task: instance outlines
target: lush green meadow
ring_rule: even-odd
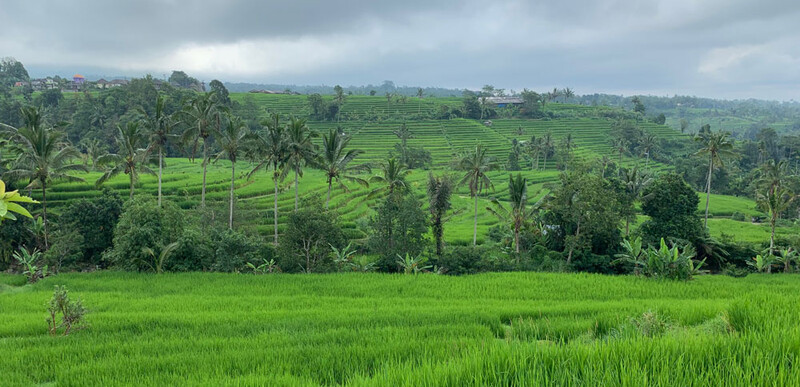
[[[19,288],[18,278],[0,275],[0,371],[4,385],[194,385],[535,385],[715,385],[738,386],[800,384],[800,325],[800,281],[793,275],[752,275],[741,279],[711,275],[688,282],[662,282],[627,276],[617,277],[583,274],[501,273],[458,277],[427,275],[348,274],[318,275],[146,274],[105,272],[90,274],[64,274]],[[65,338],[47,335],[44,306],[56,285],[65,285],[87,305],[89,327]]]

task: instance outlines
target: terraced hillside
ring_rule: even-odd
[[[393,132],[404,124],[413,134],[409,146],[426,148],[431,154],[433,172],[458,174],[450,166],[453,156],[480,143],[484,145],[499,164],[504,166],[512,149],[512,140],[527,141],[532,137],[551,133],[556,147],[570,133],[576,145],[573,157],[587,161],[603,156],[618,160],[609,143],[614,120],[602,117],[604,108],[575,105],[549,104],[547,108],[559,113],[579,111],[583,117],[542,120],[510,119],[493,119],[491,125],[467,119],[431,120],[343,120],[339,122],[309,122],[311,128],[323,134],[340,126],[351,139],[350,147],[366,151],[354,162],[371,164],[375,168],[394,151],[399,140]],[[251,168],[241,161],[237,166],[236,195],[236,227],[267,235],[273,233],[273,182],[269,174],[260,173],[247,180],[245,175]],[[769,230],[766,225],[728,219],[736,212],[752,217],[761,215],[752,200],[715,195],[712,199],[710,224],[712,235],[735,234],[738,240],[760,242],[765,241]],[[331,202],[350,238],[363,239],[376,199],[366,198],[371,189],[348,183],[348,191],[334,187]],[[184,159],[168,159],[164,179],[164,195],[187,210],[198,206],[201,187],[201,165]],[[472,220],[472,202],[465,187],[459,187],[454,198],[454,216],[446,226],[445,237],[449,243],[464,244],[471,242]],[[224,222],[226,217],[230,170],[229,162],[221,161],[209,166],[208,185],[208,206],[214,213],[215,221]],[[305,115],[306,96],[239,93],[231,96],[240,101],[250,100],[263,116],[272,110],[288,114]],[[49,189],[48,201],[55,214],[70,200],[101,195],[93,183],[100,175],[99,171],[82,175],[86,183],[57,183]],[[548,184],[557,180],[556,157],[549,158],[545,170],[533,171],[529,159],[523,155],[521,172],[531,184],[528,191],[535,200],[546,193]],[[301,182],[299,191],[302,198],[326,197],[327,185],[321,171],[308,170]],[[279,184],[278,213],[279,233],[282,229],[287,215],[295,206],[290,178]],[[355,113],[385,107],[385,97],[351,96],[345,100],[345,110]],[[480,208],[488,207],[490,197],[505,199],[508,173],[502,168],[490,174],[496,188],[482,194]],[[681,134],[668,127],[642,122],[640,128],[661,138],[680,138]],[[418,196],[424,195],[428,171],[415,170],[408,179]],[[479,211],[479,240],[485,238],[487,231],[499,221],[485,211]],[[156,178],[144,175],[137,186],[137,195],[154,195],[156,191]],[[127,175],[110,180],[106,185],[126,196],[128,187]],[[458,99],[425,98],[422,102],[430,105],[460,103]],[[622,165],[642,165],[642,158],[623,156]],[[650,162],[649,169],[667,169],[671,166]],[[779,234],[794,233],[794,228],[781,228]]]

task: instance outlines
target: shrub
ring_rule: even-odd
[[[105,187],[101,196],[92,200],[84,199],[70,204],[60,217],[62,223],[59,229],[66,234],[76,231],[82,238],[80,245],[82,256],[74,260],[62,260],[65,268],[74,269],[103,266],[102,256],[105,251],[112,247],[114,235],[114,231],[123,210],[123,202],[117,193]]]
[[[280,238],[278,248],[278,264],[284,272],[323,272],[332,270],[333,266],[331,245],[339,249],[345,246],[346,241],[342,230],[338,224],[334,215],[323,208],[321,203],[316,200],[312,202],[306,202],[301,210],[289,215],[285,231]]]
[[[216,234],[213,239],[215,248],[215,260],[212,269],[216,271],[229,272],[238,272],[244,269],[248,262],[256,262],[257,258],[262,259],[271,259],[272,256],[259,256],[259,252],[262,251],[262,243],[241,233],[231,230],[226,230]]]
[[[731,216],[731,219],[737,221],[746,221],[746,215],[742,213],[737,211],[738,212],[734,212]]]
[[[42,253],[36,249],[29,251],[26,249],[22,248],[13,255],[17,262],[22,266],[23,274],[27,280],[28,283],[34,283],[43,278],[49,276],[48,265],[42,265],[41,261]]]
[[[403,256],[407,254],[411,256],[419,256],[426,245],[425,235],[428,230],[428,218],[422,207],[420,200],[414,195],[410,193],[402,194],[396,192],[387,197],[376,210],[376,215],[370,220],[370,226],[372,230],[367,243],[370,251],[377,254],[382,258],[378,261],[378,265],[381,270],[393,272],[398,270],[396,263],[398,255]]]
[[[84,317],[87,311],[83,306],[80,299],[74,302],[70,300],[66,287],[56,286],[53,296],[48,305],[48,309],[49,316],[47,320],[50,334],[57,335],[60,329],[64,329],[62,335],[67,336],[73,330],[82,329],[86,327]]]
[[[170,256],[165,265],[166,270],[171,271],[204,271],[211,270],[215,262],[215,253],[214,244],[212,239],[208,232],[203,232],[199,229],[195,227],[190,227],[185,229],[183,233],[178,240],[178,246]]]
[[[470,247],[456,246],[446,250],[445,254],[435,262],[437,266],[441,268],[444,274],[453,275],[473,274],[479,272],[481,265],[481,260],[488,255],[488,249],[481,247]]]
[[[650,277],[677,280],[690,280],[694,276],[702,273],[701,268],[705,260],[697,262],[693,260],[696,254],[694,248],[689,244],[680,249],[677,245],[669,248],[662,237],[659,249],[651,247],[643,248],[641,238],[637,238],[632,241],[624,240],[623,245],[625,252],[618,255],[618,260],[634,264],[634,273]]]
[[[144,271],[151,268],[152,259],[144,249],[148,248],[154,251],[160,251],[169,244],[179,240],[183,233],[184,223],[184,217],[180,209],[172,203],[165,201],[160,208],[152,198],[137,198],[131,201],[126,202],[119,222],[114,232],[114,247],[105,254],[104,258],[110,265],[125,270],[131,270]]]

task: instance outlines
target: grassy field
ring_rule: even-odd
[[[800,325],[800,282],[795,275],[751,275],[742,279],[719,276],[702,277],[690,282],[662,282],[627,276],[617,277],[582,274],[500,273],[460,277],[368,274],[251,276],[202,273],[161,275],[107,272],[88,274],[64,274],[21,288],[18,278],[0,274],[0,371],[3,385],[328,385],[648,385],[659,386],[714,385],[739,386],[800,384]],[[56,285],[67,285],[73,298],[80,297],[90,311],[88,328],[63,338],[47,335],[45,305]]]

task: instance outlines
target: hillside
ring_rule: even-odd
[[[432,160],[431,171],[457,173],[450,166],[453,156],[480,143],[501,165],[505,165],[514,139],[522,141],[551,132],[556,146],[569,134],[577,147],[573,151],[574,159],[589,162],[604,156],[616,163],[620,158],[610,146],[615,120],[607,117],[613,108],[551,103],[545,109],[560,118],[546,119],[514,119],[494,118],[490,126],[476,120],[459,118],[445,119],[414,119],[421,110],[435,111],[443,106],[457,106],[462,102],[456,98],[411,98],[405,103],[392,102],[388,104],[385,97],[347,96],[342,109],[345,119],[339,121],[311,121],[308,126],[321,133],[340,127],[352,138],[351,147],[366,151],[355,160],[376,167],[387,158],[399,141],[393,133],[404,123],[413,135],[408,146],[423,148],[431,153]],[[246,163],[239,163],[236,183],[237,207],[236,227],[267,235],[272,233],[273,182],[267,174],[257,174],[249,180],[246,175],[250,168]],[[769,231],[766,225],[728,219],[735,213],[757,216],[763,215],[749,199],[714,195],[711,206],[712,219],[709,224],[713,235],[732,234],[736,240],[761,243],[768,238]],[[366,222],[371,215],[375,200],[366,198],[371,189],[348,183],[349,191],[333,188],[332,203],[349,236],[358,239],[365,237]],[[186,210],[199,205],[200,165],[181,158],[168,159],[164,179],[164,194]],[[308,116],[307,96],[234,93],[230,96],[251,114],[264,117],[269,111],[288,115]],[[445,229],[445,239],[451,244],[466,244],[471,242],[471,203],[468,190],[463,186],[458,188],[454,201],[454,215]],[[99,171],[81,175],[87,183],[57,183],[47,196],[56,214],[70,200],[101,195],[93,183],[100,175]],[[230,162],[220,161],[209,166],[208,186],[210,205],[220,221],[224,219],[230,178]],[[544,195],[549,184],[558,178],[557,155],[539,163],[542,170],[532,170],[531,159],[522,154],[521,172],[531,184],[529,191],[535,199]],[[325,198],[327,187],[322,172],[309,170],[300,181],[300,197],[307,198],[314,196]],[[506,199],[508,172],[502,169],[489,173],[496,189],[482,194],[480,207],[487,207],[491,198]],[[278,221],[280,231],[295,203],[290,178],[280,184]],[[689,138],[666,126],[640,122],[638,127],[662,140],[682,141]],[[423,200],[428,170],[414,170],[407,179]],[[479,211],[479,241],[485,238],[489,229],[499,223],[495,217],[484,211]],[[143,176],[137,186],[137,194],[155,194],[156,179],[152,176]],[[127,176],[121,175],[105,184],[125,196],[128,187]],[[624,167],[644,166],[644,158],[625,153],[621,159]],[[647,168],[655,171],[671,169],[670,165],[651,160]],[[794,232],[794,228],[784,227],[778,229],[781,235]],[[407,120],[397,119],[407,115]]]

